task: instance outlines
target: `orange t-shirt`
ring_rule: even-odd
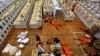
[[[50,23],[54,26],[55,26],[59,25],[54,21],[53,21]]]

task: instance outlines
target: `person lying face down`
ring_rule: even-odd
[[[89,38],[80,38],[79,40],[81,41],[81,45],[86,44],[87,44],[91,43],[91,39]]]
[[[56,28],[58,30],[60,28],[57,28],[63,26],[59,24],[55,21],[53,20],[50,20],[50,24]]]
[[[54,38],[50,38],[47,42],[47,44],[51,44],[55,42],[55,43],[59,43],[60,42],[59,38],[55,37]]]
[[[91,43],[91,41],[90,37],[82,37],[74,40],[79,40],[80,42],[79,46],[80,45],[82,45]]]

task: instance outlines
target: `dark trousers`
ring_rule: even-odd
[[[40,37],[37,33],[36,35],[36,40],[39,41],[40,41]]]

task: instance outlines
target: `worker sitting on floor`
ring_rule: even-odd
[[[87,37],[83,38],[76,39],[74,40],[78,40],[82,43],[78,45],[80,46],[81,45],[82,45],[91,43],[91,39]]]
[[[52,20],[50,22],[51,26],[52,25],[58,30],[59,30],[58,26],[63,26],[59,24]]]
[[[45,52],[42,46],[43,44],[41,42],[37,44],[38,52],[38,56],[42,56],[40,55],[43,54]]]
[[[44,49],[40,46],[38,46],[38,56],[42,56],[40,55],[44,53]]]

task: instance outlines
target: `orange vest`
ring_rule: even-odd
[[[80,40],[82,44],[86,44],[91,42],[91,40],[86,38],[80,38]]]
[[[58,24],[54,21],[53,21],[50,23],[54,26],[58,26]]]

